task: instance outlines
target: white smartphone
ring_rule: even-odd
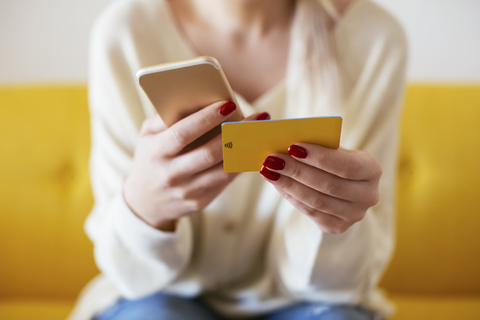
[[[166,125],[170,126],[181,119],[188,116],[209,105],[215,102],[223,100],[233,101],[238,107],[228,121],[239,121],[244,118],[234,94],[222,69],[219,63],[215,58],[207,56],[201,56],[196,58],[158,65],[140,69],[136,74],[139,84],[148,97]],[[215,136],[221,133],[221,127],[219,126],[194,142],[188,149],[190,150],[208,141]]]

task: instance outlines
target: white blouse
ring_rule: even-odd
[[[368,211],[364,219],[340,235],[323,234],[309,218],[299,212],[256,172],[243,173],[202,211],[180,219],[175,233],[166,233],[153,228],[138,218],[126,205],[122,195],[123,182],[131,167],[136,140],[143,120],[155,114],[155,110],[135,80],[135,73],[142,67],[195,57],[195,53],[178,30],[166,0],[119,0],[112,3],[99,19],[94,29],[91,43],[89,88],[92,132],[91,175],[95,206],[86,223],[86,232],[94,243],[96,263],[103,273],[88,285],[70,319],[88,319],[96,312],[115,302],[120,297],[136,299],[161,291],[185,297],[203,296],[218,311],[229,316],[259,314],[299,301],[322,301],[328,303],[359,304],[386,316],[390,313],[389,305],[376,287],[392,255],[394,234],[394,204],[399,113],[403,92],[407,47],[402,29],[390,15],[369,0],[355,0],[334,30],[344,99],[349,111],[345,113],[341,145],[346,148],[367,150],[378,158],[384,171],[380,184],[380,202]],[[251,104],[237,94],[240,107],[245,115],[266,111],[275,119],[284,117],[286,96],[285,83],[281,82]]]

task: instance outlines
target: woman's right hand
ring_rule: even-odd
[[[177,220],[183,216],[189,215],[202,209],[210,203],[238,174],[224,172],[222,161],[222,146],[221,135],[217,136],[205,144],[187,153],[180,153],[184,147],[228,119],[233,114],[236,107],[234,103],[225,101],[215,103],[179,121],[167,129],[158,115],[145,120],[142,126],[135,151],[132,168],[124,183],[124,197],[127,204],[136,215],[150,225],[164,231],[174,231]],[[260,114],[254,114],[245,120],[256,120]],[[264,113],[259,118],[266,118]]]

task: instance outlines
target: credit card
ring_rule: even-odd
[[[316,117],[314,118],[284,119],[280,120],[252,121],[228,122],[222,124],[223,162],[225,172],[238,172],[259,171],[266,157],[272,153],[283,153],[287,154],[287,149],[292,145],[300,142],[320,145],[325,147],[337,149],[340,143],[342,121],[342,117]]]

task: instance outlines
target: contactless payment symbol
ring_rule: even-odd
[[[229,149],[233,148],[233,143],[231,142],[226,143],[224,146],[227,148],[231,148]]]

